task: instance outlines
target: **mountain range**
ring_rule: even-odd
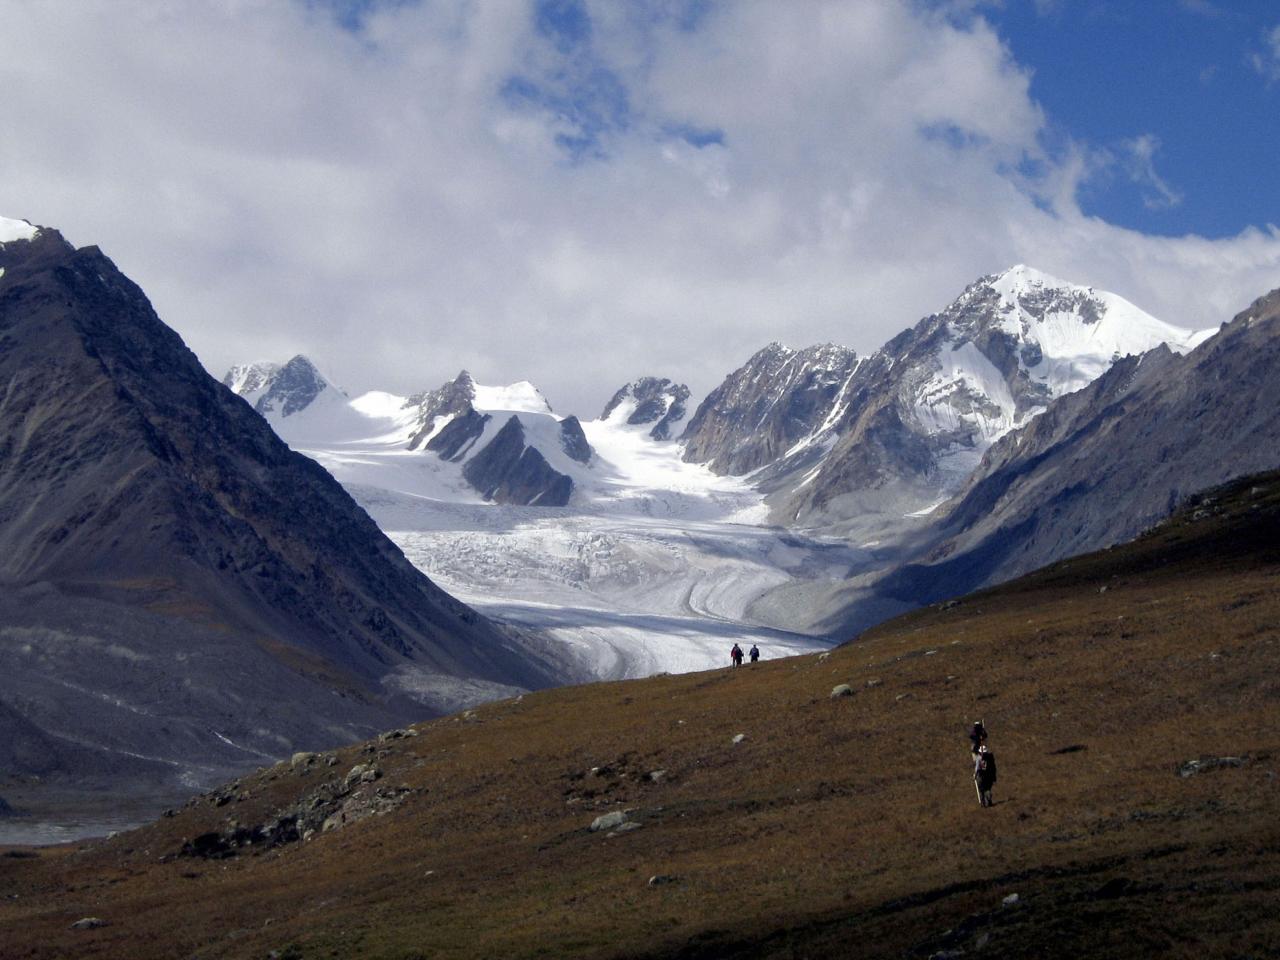
[[[531,382],[484,386],[467,373],[408,397],[377,391],[349,397],[306,357],[236,366],[217,384],[128,279],[96,248],[73,249],[56,231],[5,220],[0,235],[0,579],[0,729],[10,743],[4,758],[21,777],[185,787],[296,749],[349,740],[422,715],[568,681],[701,669],[721,662],[729,643],[760,644],[767,658],[822,649],[896,613],[1003,581],[1077,553],[1118,544],[1160,521],[1194,492],[1241,474],[1280,467],[1274,401],[1279,293],[1264,297],[1217,332],[1172,328],[1113,294],[1058,280],[1023,265],[977,280],[954,301],[866,357],[831,343],[798,350],[770,343],[696,404],[687,386],[649,375],[620,387],[593,421],[557,414]]]

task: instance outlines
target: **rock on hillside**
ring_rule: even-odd
[[[0,244],[0,583],[0,705],[0,727],[32,744],[43,734],[111,758],[145,756],[174,773],[200,777],[310,743],[340,741],[386,723],[520,688],[541,687],[559,680],[556,666],[442,591],[411,565],[325,469],[288,449],[249,405],[209,377],[178,336],[158,319],[143,293],[94,246],[76,250],[52,229]],[[75,751],[65,751],[69,775],[87,770]]]

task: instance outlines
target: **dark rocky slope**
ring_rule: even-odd
[[[513,687],[541,687],[557,681],[556,668],[505,631],[439,590],[408,562],[332,477],[312,461],[289,450],[249,405],[208,376],[177,335],[158,319],[143,293],[96,248],[75,249],[47,228],[31,239],[0,245],[0,661],[3,735],[16,735],[14,711],[48,735],[112,757],[137,754],[179,773],[239,764],[309,743],[327,742]]]

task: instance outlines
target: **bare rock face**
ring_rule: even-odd
[[[524,429],[519,418],[513,414],[491,442],[464,465],[463,475],[485,498],[498,503],[543,506],[563,506],[568,503],[573,487],[571,478],[554,470],[538,450],[526,444]]]
[[[666,378],[644,377],[619,389],[604,408],[601,419],[608,419],[621,404],[631,401],[631,409],[626,418],[626,423],[633,426],[655,424],[648,435],[658,441],[671,439],[676,425],[685,419],[690,391],[686,385],[674,383]]]
[[[1043,414],[991,447],[971,480],[942,516],[937,542],[923,560],[888,577],[881,587],[890,595],[926,602],[1017,576],[1057,560],[1127,540],[1169,515],[1189,495],[1240,476],[1280,468],[1280,290],[1261,298],[1194,351],[1181,356],[1163,347],[1120,361],[1087,388],[1054,401]]]
[[[234,366],[223,379],[223,384],[250,402],[259,413],[265,416],[277,413],[282,417],[288,417],[308,407],[325,391],[334,389],[309,359],[298,354],[285,364],[261,363]]]
[[[455,379],[434,390],[421,393],[408,398],[406,406],[418,407],[417,425],[409,439],[409,449],[417,449],[434,428],[437,420],[443,417],[455,417],[474,412],[472,405],[475,398],[475,383],[468,371],[462,370]]]
[[[580,463],[586,464],[590,462],[593,451],[583,430],[580,422],[576,416],[569,416],[560,422],[560,441],[561,447],[568,456]]]
[[[425,449],[434,452],[443,459],[453,461],[460,460],[483,434],[486,425],[490,419],[489,414],[480,414],[468,405],[464,411],[459,413],[425,444]],[[411,441],[411,449],[415,444]]]
[[[774,342],[755,354],[745,365],[733,373],[701,403],[682,434],[686,461],[705,464],[720,474],[745,474],[780,458],[796,443],[819,429],[831,411],[842,387],[858,364],[855,352],[847,348],[828,344],[795,351]]]
[[[20,750],[52,758],[59,774],[111,776],[109,760],[128,770],[127,756],[155,757],[152,765],[197,779],[304,747],[364,735],[434,711],[430,703],[411,701],[391,679],[409,674],[524,688],[555,682],[556,670],[502,629],[444,593],[411,565],[325,469],[287,448],[252,408],[208,376],[177,335],[158,319],[143,293],[96,248],[73,249],[56,231],[42,230],[32,239],[0,244],[0,636],[0,741],[14,744],[17,772],[35,769]]]

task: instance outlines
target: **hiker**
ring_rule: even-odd
[[[737,667],[741,665],[743,658],[743,652],[738,644],[735,642],[730,652],[733,667]]]
[[[976,759],[981,747],[987,744],[988,735],[982,719],[974,722],[971,732],[968,735],[971,743],[970,752],[972,757]]]
[[[754,664],[759,660],[760,652],[757,646],[754,643],[749,652],[750,662]]]
[[[997,773],[994,755],[983,743],[975,755],[974,778],[975,786],[981,807],[993,807],[992,789],[997,779]]]

